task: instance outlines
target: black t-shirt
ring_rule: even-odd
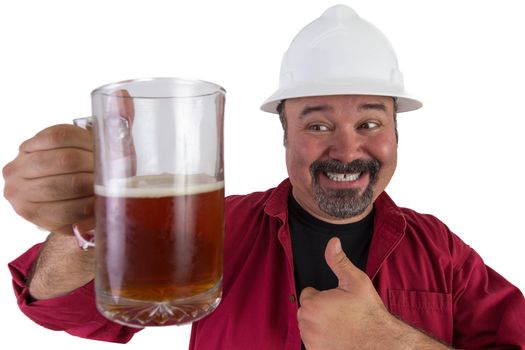
[[[347,224],[330,224],[314,217],[304,210],[290,194],[289,199],[289,223],[291,236],[297,297],[298,301],[301,291],[306,287],[313,287],[319,290],[337,289],[338,279],[327,264],[324,255],[328,240],[335,236],[339,238],[343,249],[353,264],[363,271],[365,271],[373,231],[374,211],[358,222]],[[301,342],[301,349],[305,350],[305,346]]]
[[[373,211],[363,219],[357,222],[349,224],[330,224],[314,217],[304,210],[290,194],[289,199],[289,223],[291,236],[297,297],[298,299],[303,288],[312,287],[321,290],[325,290],[337,288],[338,280],[327,264],[324,255],[326,246],[330,238],[335,236],[340,239],[343,249],[353,264],[363,271],[365,271],[370,245],[373,233]]]

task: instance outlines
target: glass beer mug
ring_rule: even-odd
[[[93,129],[95,166],[95,221],[94,236],[80,225],[74,225],[75,233],[84,247],[95,246],[96,264],[95,286],[97,307],[104,316],[118,323],[138,327],[180,324],[198,320],[213,311],[220,302],[222,289],[224,214],[223,124],[225,89],[210,82],[170,78],[132,80],[106,85],[92,91],[92,117],[76,119],[75,125]]]

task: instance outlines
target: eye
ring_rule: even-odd
[[[308,125],[308,130],[321,132],[328,131],[329,131],[329,127],[323,124],[312,124]]]
[[[359,126],[359,129],[374,129],[379,127],[381,125],[378,122],[370,121],[364,123]]]

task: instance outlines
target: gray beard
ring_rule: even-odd
[[[356,160],[347,164],[332,160],[327,161],[316,161],[311,165],[310,170],[312,177],[312,182],[314,199],[320,209],[325,213],[333,217],[340,218],[351,218],[361,214],[372,204],[373,196],[373,187],[377,181],[376,175],[380,167],[379,161],[375,160]],[[319,186],[319,177],[322,173],[327,171],[345,173],[368,172],[370,177],[369,183],[363,193],[359,195],[359,189],[324,189]]]
[[[321,210],[325,213],[333,217],[340,218],[350,218],[362,214],[372,202],[373,196],[373,189],[369,184],[363,194],[359,195],[357,189],[323,189],[318,186],[314,186],[314,199]]]

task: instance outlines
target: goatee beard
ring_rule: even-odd
[[[366,160],[358,159],[348,163],[344,163],[334,160],[319,160],[312,163],[310,169],[314,199],[320,209],[325,213],[336,218],[351,218],[361,214],[369,207],[373,199],[373,187],[377,181],[377,174],[380,168],[380,164],[378,160]],[[325,172],[344,173],[361,173],[361,177],[365,172],[369,174],[369,182],[363,193],[360,194],[360,189],[325,189],[320,187],[319,180],[319,176]]]

